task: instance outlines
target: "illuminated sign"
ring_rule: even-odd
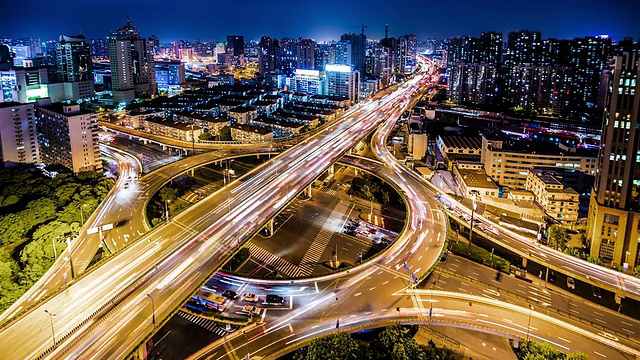
[[[295,71],[295,75],[298,76],[317,77],[319,77],[319,71],[317,70],[312,70],[296,69]]]
[[[332,64],[329,64],[325,65],[325,71],[332,72],[351,72],[351,67],[348,65]]]

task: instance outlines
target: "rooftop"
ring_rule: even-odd
[[[486,188],[495,189],[497,190],[498,188],[490,178],[483,170],[465,169],[457,169],[463,178],[468,187]]]
[[[234,113],[247,113],[256,111],[256,108],[252,107],[244,106],[237,106],[239,107],[235,107],[229,110],[229,113],[233,112]]]
[[[235,124],[230,126],[232,127],[230,128],[240,130],[246,132],[256,133],[262,135],[266,135],[274,133],[271,130],[260,127],[252,126],[244,124]]]
[[[476,150],[480,150],[482,145],[482,140],[478,137],[471,137],[449,136],[440,136],[445,147],[450,148],[459,148]]]
[[[160,117],[154,116],[155,117],[150,117],[144,120],[150,122],[161,125],[185,131],[187,130],[192,131],[192,125],[184,123],[178,122]],[[201,129],[198,125],[193,125],[193,130],[199,130]]]

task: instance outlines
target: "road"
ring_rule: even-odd
[[[0,315],[0,322],[4,323],[23,310],[32,306],[53,291],[61,291],[68,280],[82,273],[90,263],[100,246],[105,246],[109,252],[117,252],[134,240],[150,230],[146,216],[145,207],[151,196],[172,179],[181,174],[206,164],[251,154],[263,154],[281,151],[282,148],[255,144],[241,148],[210,152],[189,157],[177,163],[162,167],[141,177],[141,164],[138,158],[112,147],[103,146],[104,150],[109,152],[118,160],[121,176],[112,190],[105,198],[100,206],[89,218],[77,236],[47,272],[17,301]],[[112,223],[113,229],[87,235],[87,229],[101,227]],[[69,259],[71,257],[74,271],[72,277]],[[126,190],[123,185],[128,182],[129,186]]]
[[[57,347],[51,355],[56,356],[83,357],[90,353],[97,358],[108,356],[124,357],[154,329],[150,321],[151,311],[160,322],[169,316],[209,275],[222,266],[242,242],[249,238],[270,218],[328,166],[339,159],[353,144],[383,121],[398,116],[407,104],[413,86],[408,84],[380,99],[373,99],[347,112],[344,121],[335,124],[275,158],[266,166],[258,167],[250,179],[233,189],[229,202],[233,207],[227,214],[228,204],[223,202],[220,207],[203,200],[179,215],[167,224],[153,231],[111,258],[107,265],[94,269],[62,292],[38,304],[31,312],[1,330],[0,349],[10,349],[12,358],[32,358],[47,350],[51,341],[48,332],[52,323],[64,345]],[[418,226],[422,227],[422,220],[413,220],[407,237],[414,236]],[[411,82],[425,81],[423,76],[417,76]],[[110,311],[109,321],[103,320]]]

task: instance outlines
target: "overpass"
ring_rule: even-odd
[[[227,200],[235,207],[228,212],[226,204],[213,209],[202,201],[167,224],[147,235],[112,258],[106,266],[101,266],[89,272],[72,286],[41,303],[24,316],[2,329],[0,347],[14,351],[14,357],[26,358],[37,357],[45,352],[52,356],[79,356],[86,351],[100,357],[105,355],[122,356],[128,352],[132,343],[136,343],[153,330],[148,327],[148,315],[139,311],[148,307],[150,297],[156,300],[155,315],[162,319],[185,301],[188,296],[235,252],[240,244],[261,228],[271,214],[302,189],[330,164],[334,162],[354,143],[384,120],[398,116],[407,104],[407,99],[414,87],[406,86],[378,100],[369,101],[358,116],[350,112],[342,123],[333,125],[294,148],[285,152],[264,168],[260,168],[255,177],[234,189],[234,198]],[[49,319],[58,329],[60,336],[53,347],[47,345],[46,330],[34,333],[34,329],[47,328]],[[420,85],[423,77],[419,76],[411,80],[411,85]],[[26,329],[30,330],[31,338],[24,339]]]

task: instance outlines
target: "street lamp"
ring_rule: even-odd
[[[527,329],[527,341],[529,341],[530,327],[532,314],[533,306],[530,304],[528,304],[529,310],[529,317]]]
[[[468,255],[470,256],[471,255],[472,237],[473,233],[474,215],[477,208],[476,198],[477,194],[473,192],[472,199],[473,203],[471,217],[470,225],[469,244]]]
[[[44,312],[48,314],[50,317],[51,328],[52,334],[53,346],[55,347],[56,344],[54,326],[53,321],[53,317],[57,316],[54,314],[45,309]]]
[[[168,203],[170,203],[170,200],[165,200],[165,213],[166,221],[170,220],[169,219],[169,210]]]
[[[152,322],[154,329],[156,328],[155,311],[155,306],[153,297],[149,294],[147,292],[146,296],[151,300],[152,308]]]

